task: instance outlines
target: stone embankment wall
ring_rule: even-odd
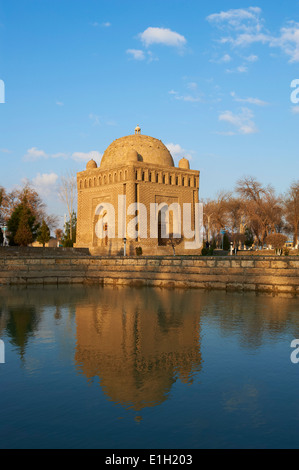
[[[206,257],[93,257],[83,252],[52,253],[48,251],[42,257],[40,253],[24,253],[14,256],[6,254],[0,251],[0,284],[5,285],[17,284],[22,285],[32,285],[93,283],[127,285],[190,288],[219,289],[263,292],[264,291],[276,293],[284,292],[299,295],[299,257],[248,257],[244,256]]]

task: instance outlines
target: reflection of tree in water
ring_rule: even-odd
[[[58,323],[60,319],[61,321],[62,315],[62,311],[61,307],[57,305],[56,308],[54,315],[54,318]]]
[[[76,305],[86,302],[89,297],[96,298],[99,288],[80,286],[75,287],[63,285],[58,288],[57,286],[31,287],[24,288],[19,286],[3,287],[0,290],[0,338],[7,334],[11,343],[16,347],[20,354],[22,361],[25,361],[26,349],[28,342],[40,326],[44,313],[50,309],[53,315],[56,325],[60,327],[59,331],[64,340],[64,348],[66,338],[73,339],[73,332],[72,327],[76,313]]]
[[[29,306],[25,305],[21,307],[12,308],[8,308],[8,317],[6,325],[6,332],[10,340],[11,344],[15,345],[18,349],[22,360],[24,360],[26,346],[30,337],[32,337],[35,331],[37,330],[39,321],[39,317],[34,306]]]
[[[298,315],[299,299],[289,296],[276,296],[264,294],[246,293],[237,293],[211,292],[206,295],[205,305],[202,311],[202,317],[206,323],[220,329],[222,335],[228,337],[237,337],[241,347],[254,350],[260,348],[267,342],[275,342],[280,340],[281,335],[289,331],[293,338],[299,337],[299,319]]]
[[[1,305],[0,308],[0,335],[1,335],[3,330],[4,330],[6,322],[5,310],[4,309]]]

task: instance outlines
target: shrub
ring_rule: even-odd
[[[208,248],[204,247],[202,250],[201,255],[204,256],[213,256],[214,252],[214,249],[212,247]]]
[[[63,247],[73,247],[73,241],[68,238],[64,239],[62,243],[63,245]]]
[[[136,256],[142,256],[143,250],[142,252],[142,247],[137,247],[135,248],[136,254]]]
[[[280,233],[274,233],[269,235],[268,235],[266,239],[266,244],[268,245],[270,245],[277,251],[275,252],[281,254],[285,244],[287,240],[287,237],[284,235]]]
[[[225,233],[223,237],[223,250],[228,251],[230,250],[230,241],[229,237],[227,233]]]

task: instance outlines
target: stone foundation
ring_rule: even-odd
[[[59,256],[35,254],[24,254],[16,256],[4,256],[0,252],[0,285],[35,285],[93,283],[144,286],[192,288],[215,289],[249,291],[278,293],[282,292],[299,295],[299,257],[256,257],[248,256],[228,257],[106,257],[95,257],[69,252],[64,256],[61,251]]]

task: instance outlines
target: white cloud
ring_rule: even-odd
[[[172,90],[168,93],[174,97],[174,99],[182,101],[195,103],[196,102],[201,102],[202,100],[199,96],[185,95],[180,95],[177,91],[173,90]]]
[[[293,106],[291,109],[293,114],[299,114],[299,106]]]
[[[259,106],[267,106],[269,103],[266,102],[257,98],[250,97],[246,98],[239,98],[236,94],[235,92],[231,92],[231,95],[234,99],[234,101],[243,103],[247,103]]]
[[[178,144],[171,143],[167,143],[166,146],[171,154],[175,160],[178,160],[182,158],[186,158],[190,160],[192,159],[192,157],[190,153],[184,149]]]
[[[96,151],[91,151],[86,153],[82,152],[76,152],[71,155],[71,158],[76,161],[82,162],[86,162],[92,159],[96,161],[98,163],[100,163],[102,156],[102,155],[100,152]]]
[[[275,35],[266,30],[264,26],[264,21],[261,16],[262,10],[258,7],[250,7],[246,9],[239,9],[213,14],[207,17],[208,22],[220,28],[224,35],[219,39],[220,44],[229,44],[234,47],[247,47],[253,44],[266,44],[270,47],[276,47],[281,49],[290,59],[291,63],[299,62],[299,23],[294,21],[290,21],[283,27],[281,27],[279,34]],[[249,62],[255,62],[258,58],[256,55],[252,54],[245,59]]]
[[[258,7],[250,7],[246,9],[232,9],[225,12],[223,11],[219,13],[209,15],[207,18],[208,21],[219,24],[226,22],[232,27],[237,29],[246,30],[252,27],[252,24],[260,23],[260,15],[262,10]]]
[[[248,70],[249,69],[245,66],[239,66],[238,68],[237,66],[237,71],[240,73],[246,73]]]
[[[64,106],[64,103],[60,101],[56,101],[56,105],[59,106]]]
[[[136,60],[144,60],[145,58],[145,56],[144,51],[135,49],[130,49],[126,50],[126,53],[130,55]]]
[[[38,173],[36,177],[32,179],[33,186],[37,189],[38,193],[44,196],[49,196],[56,188],[56,184],[58,179],[58,175],[57,174],[52,172],[53,173],[46,173],[42,174]]]
[[[225,44],[229,43],[235,46],[245,46],[254,42],[267,42],[269,39],[267,34],[263,32],[263,21],[261,17],[262,10],[258,7],[250,7],[246,9],[232,9],[224,12],[208,15],[207,20],[221,29],[227,36],[221,36],[220,43]]]
[[[33,161],[37,160],[41,158],[48,158],[48,155],[42,150],[37,149],[36,147],[31,147],[33,148],[28,149],[26,155],[25,153],[24,160],[27,161]]]
[[[253,62],[251,63],[258,61],[258,56],[253,54],[252,54],[247,57],[245,57],[245,60],[249,62]]]
[[[24,157],[24,161],[35,161],[42,158],[49,158],[56,159],[60,158],[67,159],[71,159],[75,161],[82,161],[84,162],[93,159],[99,163],[102,157],[102,155],[99,151],[81,152],[65,153],[61,152],[53,154],[47,154],[43,150],[39,150],[34,147],[27,151],[27,153]]]
[[[276,38],[273,38],[272,43],[271,41],[271,46],[275,47],[276,46],[281,48],[285,54],[290,57],[290,62],[299,62],[299,23],[293,22],[289,22],[287,26],[282,28],[280,37]]]
[[[246,73],[248,72],[248,68],[245,66],[238,66],[237,68],[233,69],[226,69],[226,73]]]
[[[228,54],[224,54],[223,56],[218,59],[211,59],[210,62],[219,64],[228,63],[232,61],[232,57]]]
[[[265,44],[268,43],[270,44],[272,41],[272,39],[270,35],[262,33],[256,34],[258,33],[243,33],[245,34],[240,34],[235,38],[229,37],[220,39],[222,44],[230,43],[235,47],[241,46],[242,47],[246,47],[252,45],[250,44],[259,43]]]
[[[52,185],[53,185],[57,182],[58,176],[57,174],[53,173],[45,174],[47,173],[42,174],[38,173],[37,175],[32,181],[35,186]]]
[[[220,62],[227,63],[231,61],[232,59],[230,55],[229,54],[225,54],[220,60]]]
[[[109,22],[106,22],[102,23],[102,26],[105,27],[110,27],[111,25],[111,23]]]
[[[236,133],[241,134],[252,134],[258,132],[258,129],[253,121],[254,115],[250,109],[246,108],[242,108],[242,110],[237,114],[230,111],[225,111],[219,115],[219,120],[230,124],[237,128]],[[231,133],[228,135],[232,135]]]
[[[184,36],[176,32],[170,30],[170,29],[154,27],[148,27],[144,32],[139,34],[139,36],[144,45],[147,47],[153,44],[162,44],[168,46],[180,47],[184,46],[187,42]]]

